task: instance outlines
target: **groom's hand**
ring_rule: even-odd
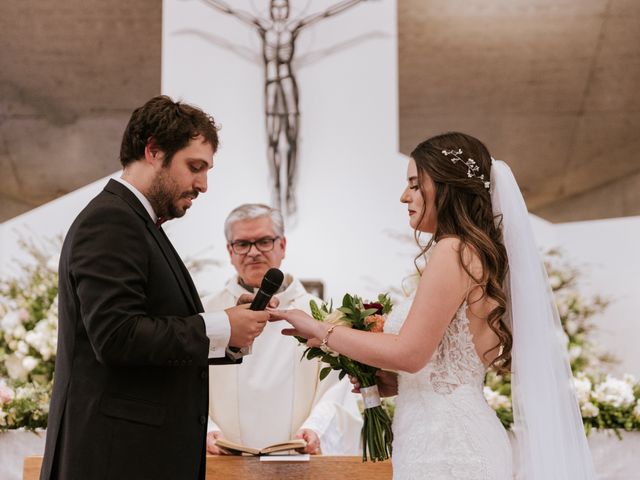
[[[254,340],[263,330],[269,318],[269,313],[265,311],[253,311],[249,310],[248,305],[239,305],[225,310],[228,316],[231,329],[231,334],[229,342],[230,347],[242,348],[251,346]]]
[[[254,298],[255,298],[255,294],[246,293],[241,295],[240,296],[237,301],[237,305],[251,304]],[[268,308],[277,308],[279,304],[279,299],[274,296],[269,300]]]

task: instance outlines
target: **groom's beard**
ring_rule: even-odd
[[[183,192],[179,192],[179,187],[175,181],[168,173],[166,169],[162,168],[153,180],[148,192],[148,199],[152,206],[157,216],[166,219],[179,218],[185,215],[187,208],[178,206],[178,201],[183,198],[190,198],[194,199],[198,196],[198,192],[194,190]]]

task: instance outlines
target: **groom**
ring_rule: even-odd
[[[269,314],[249,311],[247,306],[234,307],[222,312],[201,315],[203,309],[191,277],[161,227],[163,221],[183,216],[194,200],[207,189],[207,175],[219,142],[214,120],[201,110],[160,95],[134,111],[123,136],[120,159],[124,168],[122,178],[109,181],[104,190],[85,207],[68,231],[62,250],[59,271],[59,335],[55,375],[41,479],[193,480],[205,478],[205,440],[208,404],[208,363],[233,363],[225,357],[226,348],[250,346],[263,329]]]

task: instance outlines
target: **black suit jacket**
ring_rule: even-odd
[[[68,232],[62,249],[59,272],[59,330],[57,359],[41,479],[89,480],[108,479],[126,480],[161,479],[181,480],[204,479],[208,394],[208,340],[200,313],[203,309],[190,275],[163,231],[157,228],[136,196],[118,181],[110,180],[106,187],[78,216]]]

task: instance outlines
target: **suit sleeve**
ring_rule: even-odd
[[[69,266],[76,293],[82,320],[92,346],[99,361],[113,366],[168,366],[207,365],[209,341],[205,333],[204,321],[200,315],[181,316],[170,313],[150,316],[147,294],[150,258],[154,254],[149,247],[146,226],[140,219],[116,207],[100,209],[84,219],[76,230],[69,260]]]

